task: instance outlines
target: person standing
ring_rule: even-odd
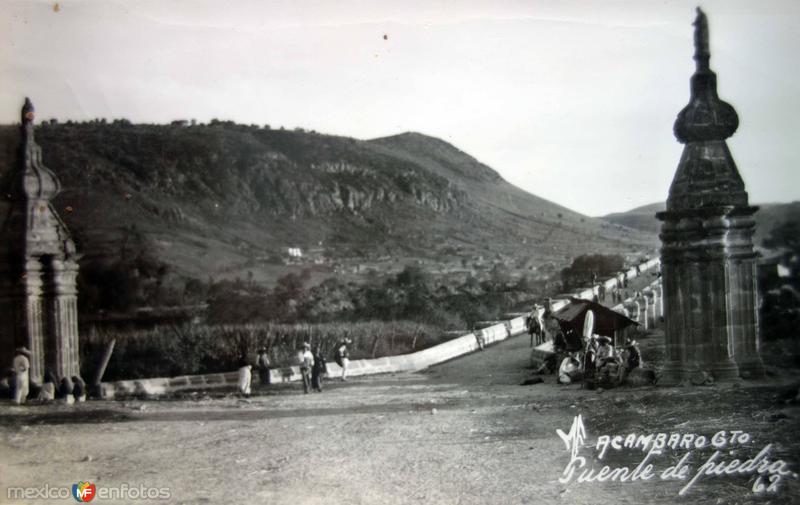
[[[336,355],[336,361],[342,369],[342,376],[341,374],[342,381],[347,381],[347,374],[349,366],[349,355],[348,346],[352,341],[349,339],[345,338],[340,344],[337,348]]]
[[[544,324],[544,320],[545,308],[536,304],[535,317],[538,324],[538,333],[537,338],[538,344],[544,343],[545,339]]]
[[[29,350],[23,346],[16,349],[16,353],[11,365],[15,375],[14,390],[14,403],[18,405],[25,403],[29,394],[30,380],[29,376],[30,366],[30,358],[31,354]]]
[[[545,308],[545,311],[542,318],[544,323],[543,328],[544,329],[545,341],[555,341],[558,334],[561,330],[561,325],[552,312],[551,302],[548,298]]]
[[[302,350],[299,351],[298,356],[299,366],[303,383],[304,394],[309,393],[311,382],[311,372],[314,366],[314,357],[310,349],[311,348],[310,344],[306,342],[303,346]]]
[[[257,362],[257,366],[261,384],[264,385],[269,385],[271,381],[270,375],[270,371],[271,365],[266,347],[260,347]]]
[[[246,355],[242,354],[238,361],[238,388],[239,394],[245,397],[249,397],[251,393],[252,367],[248,361]]]
[[[474,334],[476,338],[477,344],[479,350],[483,351],[485,346],[485,331],[482,329],[475,331]]]
[[[323,377],[327,372],[326,361],[322,354],[320,345],[318,344],[315,348],[313,356],[314,363],[312,367],[312,374],[311,381],[313,389],[319,392],[322,392]]]

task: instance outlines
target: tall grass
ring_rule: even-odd
[[[402,354],[426,348],[449,339],[454,335],[445,336],[437,327],[410,321],[370,321],[351,323],[211,325],[166,325],[147,330],[102,330],[94,328],[81,337],[80,346],[83,377],[93,378],[104,351],[112,340],[116,341],[114,350],[103,380],[116,380],[222,372],[234,370],[241,354],[254,363],[258,347],[266,346],[274,367],[293,365],[296,351],[304,342],[321,346],[323,355],[332,360],[334,351],[338,343],[347,338],[353,340],[349,348],[352,359],[369,358]]]

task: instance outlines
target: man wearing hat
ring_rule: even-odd
[[[31,354],[28,349],[23,346],[17,348],[15,356],[12,363],[12,369],[15,375],[14,402],[18,405],[25,403],[29,392],[29,380],[30,360]]]
[[[625,382],[629,374],[633,369],[642,366],[641,354],[637,342],[632,339],[627,339],[625,343],[621,368],[620,378],[620,382]]]
[[[260,380],[262,385],[270,385],[270,370],[271,366],[268,354],[266,347],[260,347],[257,359],[257,364]]]
[[[314,362],[312,367],[311,382],[313,389],[322,393],[323,377],[327,372],[326,361],[322,353],[321,345],[318,343],[315,347],[313,355]]]
[[[642,366],[641,352],[640,351],[636,340],[631,339],[627,339],[625,343],[625,360],[627,365],[630,369]]]
[[[309,393],[311,382],[311,371],[314,365],[314,357],[311,351],[311,343],[305,342],[302,349],[298,354],[298,360],[303,382],[304,393]]]
[[[597,338],[598,347],[597,350],[597,361],[601,366],[607,362],[614,361],[615,357],[614,347],[611,344],[611,339],[605,336],[601,336]]]

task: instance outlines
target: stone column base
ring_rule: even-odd
[[[669,361],[662,367],[661,374],[658,380],[658,386],[679,386],[684,385],[686,378],[683,367],[679,361]]]
[[[744,379],[751,380],[763,379],[766,378],[766,371],[762,360],[759,355],[745,360],[738,361],[739,376]]]
[[[707,372],[711,374],[715,382],[724,382],[739,381],[740,379],[739,369],[735,362],[731,361],[725,361],[712,363],[708,368]]]
[[[658,385],[665,386],[702,385],[711,384],[717,382],[733,382],[740,381],[740,370],[736,363],[729,361],[716,362],[705,366],[700,366],[697,364],[685,364],[675,361],[666,363],[662,369],[662,373],[658,381]]]

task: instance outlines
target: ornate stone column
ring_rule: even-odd
[[[78,271],[78,264],[70,260],[63,261],[55,259],[48,270],[49,278],[47,283],[45,296],[48,318],[48,324],[46,354],[46,366],[58,377],[71,377],[80,373],[79,364],[76,279]]]
[[[696,71],[692,78],[690,103],[679,114],[674,127],[676,137],[685,147],[669,192],[666,211],[656,214],[662,222],[662,279],[667,358],[660,384],[682,384],[700,372],[710,374],[716,380],[734,380],[744,373],[751,378],[764,374],[759,354],[756,315],[755,265],[756,255],[751,241],[755,225],[751,215],[758,209],[749,205],[744,185],[725,141],[738,128],[738,116],[732,107],[717,97],[716,76],[709,68],[710,57],[707,19],[699,8],[695,24],[695,49]]]
[[[43,383],[44,373],[44,355],[46,324],[46,315],[43,301],[41,267],[39,262],[32,259],[26,263],[26,274],[24,279],[25,295],[24,303],[25,309],[25,319],[23,328],[27,330],[26,340],[25,344],[31,352],[30,380],[39,383]]]
[[[665,313],[664,312],[663,287],[663,278],[656,288],[656,292],[658,297],[658,316],[659,320],[663,318]]]
[[[643,295],[640,302],[641,306],[642,314],[642,326],[644,330],[648,330],[651,326],[650,325],[649,314],[650,310],[649,301],[647,297]]]
[[[42,382],[47,368],[59,378],[79,374],[76,284],[78,256],[68,230],[50,202],[62,188],[58,179],[42,162],[41,150],[34,138],[34,111],[32,103],[27,98],[21,112],[21,138],[15,167],[9,171],[9,184],[0,197],[8,201],[0,208],[8,213],[0,217],[0,310],[4,311],[0,317],[0,367],[11,363],[16,347],[25,345],[31,352],[31,381]]]
[[[734,358],[739,368],[741,378],[759,378],[765,376],[763,363],[760,357],[760,349],[758,319],[758,298],[756,265],[757,256],[752,247],[752,237],[755,225],[752,215],[756,210],[752,207],[748,209],[735,209],[728,215],[730,260],[728,264],[729,318],[728,322],[734,347]]]
[[[650,290],[643,293],[646,301],[646,311],[647,315],[646,318],[647,322],[649,328],[653,328],[656,326],[657,318],[656,314],[657,312],[657,299],[656,294],[654,290]]]
[[[0,309],[3,313],[0,335],[1,354],[4,368],[10,366],[17,347],[24,346],[31,351],[31,359],[30,380],[39,384],[43,381],[45,365],[44,358],[46,319],[42,287],[43,287],[41,265],[34,259],[25,262],[24,268],[5,268],[2,272],[4,278],[0,286]]]

